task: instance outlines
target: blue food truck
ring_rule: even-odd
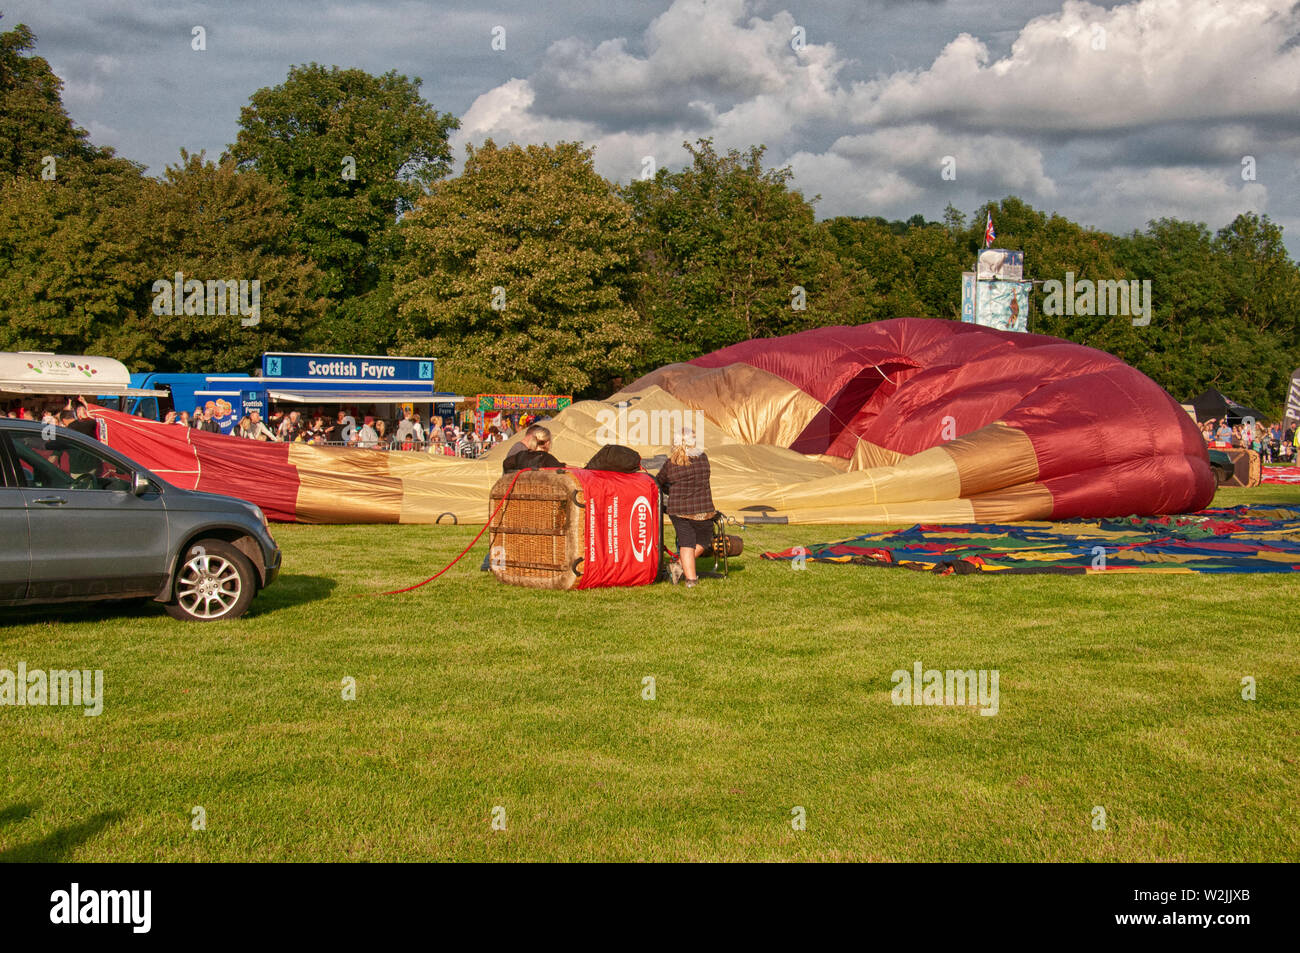
[[[437,391],[434,384],[435,359],[431,357],[406,357],[270,352],[263,354],[258,375],[151,372],[131,375],[131,387],[166,392],[166,396],[139,397],[125,404],[126,411],[161,421],[170,410],[191,412],[212,403],[223,431],[231,432],[241,417],[255,409],[267,420],[275,410],[298,410],[307,418],[317,413],[333,418],[340,409],[360,419],[368,414],[391,422],[399,419],[406,406],[419,413],[426,425],[434,415],[449,419],[455,415],[455,405],[465,399],[462,395]]]

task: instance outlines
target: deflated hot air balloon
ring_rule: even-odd
[[[729,515],[759,514],[793,523],[917,523],[988,522],[1176,513],[1200,509],[1210,503],[1215,485],[1203,440],[1189,416],[1154,382],[1110,354],[1058,339],[942,320],[900,319],[857,326],[822,328],[780,338],[752,340],[652,372],[605,401],[578,402],[551,420],[552,454],[571,466],[581,466],[605,443],[629,444],[650,460],[669,451],[675,433],[688,425],[710,457],[714,500]],[[506,445],[477,460],[369,450],[266,444],[159,425],[103,411],[109,442],[179,484],[235,494],[261,505],[271,518],[317,522],[433,522],[441,516],[482,523]]]
[[[742,443],[786,448],[844,468],[846,472],[790,484],[766,495],[758,488],[746,505],[765,504],[792,522],[980,522],[1181,512],[1203,508],[1211,501],[1215,485],[1204,443],[1190,417],[1155,382],[1110,354],[1059,339],[940,320],[900,319],[850,327],[821,328],[777,339],[747,341],[681,364],[665,366],[635,382],[612,400],[661,389],[690,409],[700,409]]]

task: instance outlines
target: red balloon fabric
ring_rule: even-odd
[[[950,446],[961,477],[963,499],[1013,488],[990,471],[1020,470],[1033,478],[1023,483],[1051,495],[1049,512],[1035,511],[1051,518],[1183,512],[1208,506],[1216,488],[1203,439],[1189,415],[1154,381],[1109,353],[1047,336],[1003,331],[948,320],[898,319],[848,327],[826,327],[779,338],[751,340],[654,372],[624,390],[625,395],[657,384],[692,406],[704,405],[713,419],[753,413],[754,400],[783,402],[783,417],[804,415],[794,430],[785,425],[783,444],[798,452],[855,461],[855,469],[893,463],[938,446]],[[791,400],[785,390],[800,392],[811,400]],[[728,387],[720,375],[745,385]]]

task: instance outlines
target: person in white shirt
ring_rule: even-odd
[[[275,435],[262,420],[259,411],[254,410],[249,412],[249,420],[250,426],[247,433],[240,434],[251,439],[274,442],[278,440]]]
[[[394,437],[396,444],[414,441],[414,425],[412,412],[407,411],[397,425]]]
[[[379,441],[379,436],[373,425],[375,419],[370,416],[365,416],[363,425],[357,432],[354,439],[356,445],[363,448],[373,448],[377,446]]]

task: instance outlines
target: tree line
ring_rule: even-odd
[[[219,158],[185,153],[159,177],[91,141],[62,107],[60,80],[35,50],[35,36],[22,24],[0,36],[0,348],[103,354],[139,370],[247,371],[266,350],[435,355],[440,387],[461,392],[544,391],[601,397],[646,371],[746,339],[907,316],[960,320],[960,278],[983,245],[985,215],[994,215],[1000,247],[1024,250],[1028,277],[1152,281],[1151,324],[1137,328],[1123,316],[1030,314],[1031,330],[1103,349],[1134,365],[1183,401],[1211,386],[1248,405],[1279,413],[1290,373],[1300,362],[1300,273],[1269,216],[1244,213],[1216,233],[1203,224],[1163,218],[1125,236],[1090,229],[1009,196],[964,214],[949,205],[941,222],[842,216],[819,221],[788,168],[764,167],[762,146],[721,152],[708,139],[686,144],[688,164],[626,183],[611,183],[595,171],[592,150],[579,143],[472,146],[456,176],[449,141],[459,121],[423,99],[420,79],[312,64],[292,67],[283,84],[255,91],[241,112],[236,139]],[[182,314],[158,313],[156,283],[178,275],[201,281],[260,281],[260,317],[255,325],[204,313],[201,300]]]

